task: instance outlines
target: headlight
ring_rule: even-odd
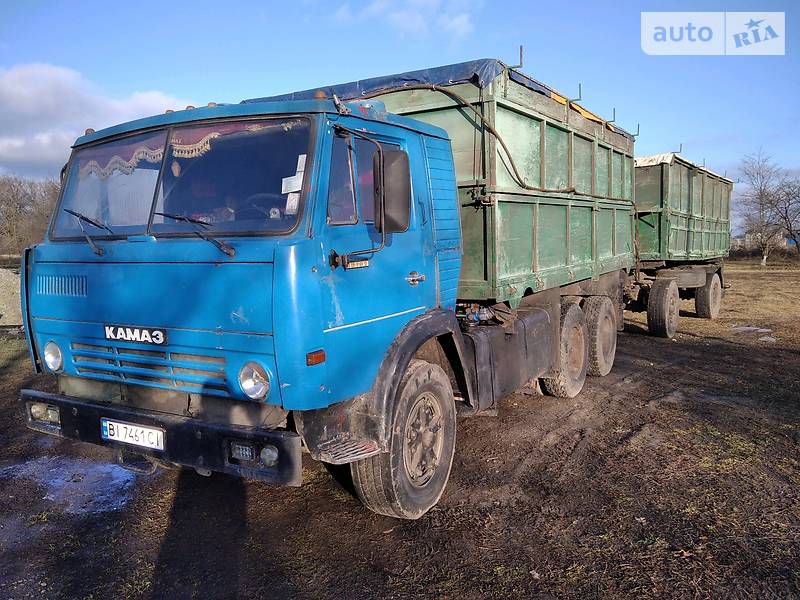
[[[63,366],[63,358],[61,350],[55,342],[50,341],[45,345],[44,352],[44,360],[48,368],[53,372],[57,372],[61,370]]]
[[[269,391],[269,379],[264,369],[256,363],[251,362],[244,365],[239,373],[239,383],[242,390],[249,398],[258,400],[266,397]]]

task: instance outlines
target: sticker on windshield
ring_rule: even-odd
[[[299,192],[292,192],[288,194],[286,202],[285,213],[287,215],[296,215],[298,211],[299,201],[300,196]]]
[[[282,179],[282,194],[289,194],[294,192],[298,192],[302,189],[302,184],[306,159],[306,154],[299,154],[297,163],[296,172],[294,175]]]
[[[294,192],[299,192],[302,186],[303,173],[301,173],[293,176],[282,178],[282,194],[286,194]]]

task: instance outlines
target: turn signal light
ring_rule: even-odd
[[[323,363],[326,359],[326,355],[324,350],[320,349],[312,352],[307,353],[306,360],[307,366],[312,366]]]

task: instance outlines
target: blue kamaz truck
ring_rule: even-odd
[[[29,427],[38,431],[113,448],[120,463],[134,469],[190,467],[203,474],[222,472],[285,485],[301,485],[301,453],[330,465],[348,465],[356,493],[368,508],[393,517],[418,518],[439,500],[449,476],[454,453],[457,416],[496,412],[499,399],[529,382],[558,397],[578,395],[587,374],[606,375],[613,363],[627,277],[633,263],[633,137],[549,88],[496,60],[489,59],[282,96],[175,111],[87,133],[77,140],[62,174],[62,193],[45,240],[24,253],[22,269],[23,314],[34,368],[58,375],[58,393],[22,390],[21,401]]]

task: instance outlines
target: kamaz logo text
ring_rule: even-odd
[[[161,345],[166,342],[166,335],[165,330],[148,328],[129,327],[110,325],[106,325],[104,328],[105,339],[109,340],[145,343],[150,344]]]

